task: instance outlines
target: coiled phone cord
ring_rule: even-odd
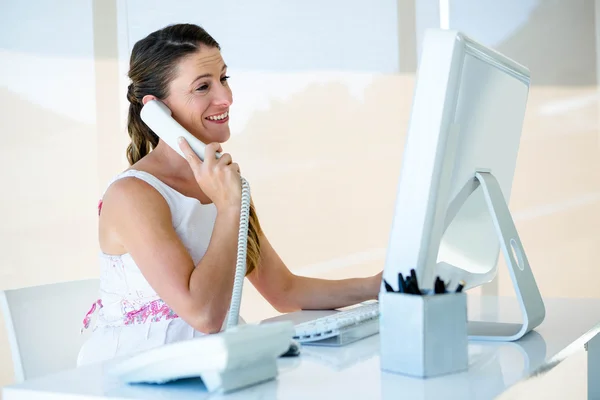
[[[242,191],[240,221],[239,226],[237,255],[236,268],[231,301],[226,325],[226,329],[234,327],[238,325],[240,305],[244,280],[247,268],[246,262],[247,248],[247,240],[249,224],[250,204],[251,203],[250,188],[249,184],[245,178],[241,177]]]

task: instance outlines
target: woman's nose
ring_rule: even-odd
[[[231,91],[228,87],[222,86],[216,91],[214,101],[216,105],[220,106],[224,106],[229,107],[232,103],[232,95]]]

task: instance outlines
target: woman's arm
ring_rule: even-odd
[[[331,280],[305,277],[294,275],[286,266],[270,244],[266,237],[261,236],[261,261],[259,267],[250,274],[248,278],[266,300],[280,312],[290,312],[305,309],[331,309],[338,308],[377,298],[381,281],[381,273],[367,278],[355,278],[336,280]]]
[[[240,207],[223,208],[218,211],[209,246],[205,254],[198,264],[194,265],[192,258],[173,228],[170,209],[164,198],[153,188],[146,183],[135,178],[125,178],[114,183],[105,195],[100,223],[111,230],[112,234],[132,257],[146,279],[159,296],[164,301],[185,321],[197,330],[206,333],[218,332],[221,328],[230,304],[235,272]]]

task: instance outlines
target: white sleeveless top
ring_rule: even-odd
[[[121,255],[111,255],[100,252],[100,289],[99,298],[84,318],[84,329],[88,328],[92,314],[97,313],[97,319],[91,335],[81,348],[78,359],[78,365],[96,362],[144,350],[172,342],[189,339],[203,335],[177,316],[160,298],[144,277],[133,259],[128,253]],[[133,177],[143,180],[155,188],[165,199],[171,211],[173,227],[196,265],[204,255],[209,244],[217,214],[215,204],[202,204],[199,200],[188,197],[168,186],[149,173],[136,170],[129,170],[120,174],[111,181],[108,186],[120,178]],[[99,213],[102,204],[100,200]]]

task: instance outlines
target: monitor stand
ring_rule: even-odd
[[[468,321],[468,332],[470,340],[496,341],[514,341],[519,339],[542,323],[545,317],[545,307],[509,209],[497,180],[490,172],[479,171],[465,185],[449,206],[444,226],[448,227],[470,195],[481,185],[482,190],[499,238],[502,251],[507,264],[522,314],[523,320],[522,324],[485,321]]]

